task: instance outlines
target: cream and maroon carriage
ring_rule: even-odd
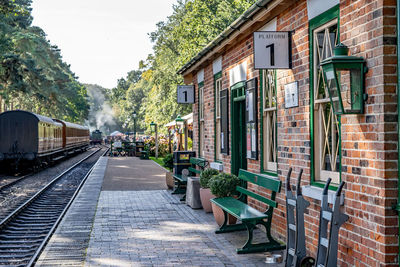
[[[26,111],[17,110],[0,113],[0,159],[5,167],[14,168],[18,166],[22,161],[37,164],[41,162],[48,162],[56,160],[66,155],[66,153],[73,151],[86,149],[89,144],[89,128],[76,124],[51,119],[51,118]]]

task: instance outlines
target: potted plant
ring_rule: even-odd
[[[226,197],[235,196],[236,190],[236,186],[240,183],[238,177],[232,174],[221,173],[217,175],[212,177],[211,177],[208,183],[212,194],[213,194],[218,198]],[[213,203],[212,204],[212,210],[217,223],[220,227],[223,223],[224,219],[224,215],[223,210]],[[236,218],[228,213],[228,224],[236,224]]]
[[[215,198],[216,196],[211,193],[208,183],[210,179],[211,178],[215,175],[217,175],[220,173],[216,170],[211,168],[206,168],[200,175],[200,187],[201,185],[200,192],[200,198],[202,206],[205,212],[212,212],[211,202],[210,200],[211,198]]]
[[[171,189],[174,187],[174,181],[173,176],[171,171],[173,167],[173,156],[172,154],[168,154],[163,158],[164,167],[170,171],[167,171],[166,174],[166,183],[168,188]]]

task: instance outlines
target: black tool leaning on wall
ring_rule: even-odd
[[[340,211],[340,197],[344,184],[343,180],[340,184],[335,194],[332,208],[330,208],[328,201],[328,190],[331,179],[329,178],[326,183],[322,194],[319,227],[317,260],[307,255],[305,241],[304,218],[304,211],[309,206],[309,202],[302,195],[300,182],[303,170],[300,171],[297,182],[296,197],[293,193],[290,184],[290,176],[292,171],[291,167],[287,176],[286,187],[287,229],[286,267],[337,267],[338,234],[341,225],[348,220],[348,216]]]
[[[321,202],[321,206],[319,228],[319,235],[318,250],[317,254],[316,267],[337,267],[338,236],[341,225],[349,219],[348,215],[340,212],[340,200],[341,192],[345,183],[342,181],[339,186],[336,192],[332,208],[330,208],[328,201],[328,190],[331,179],[329,178],[326,183],[324,188]],[[328,230],[328,224],[330,221],[329,227],[329,231]],[[328,237],[328,232],[329,232],[329,238]]]
[[[286,266],[291,267],[301,266],[301,262],[307,262],[312,265],[316,262],[312,257],[307,257],[306,252],[305,238],[304,219],[304,212],[306,208],[310,205],[309,201],[305,200],[302,194],[301,189],[301,178],[303,171],[303,169],[300,170],[298,177],[296,189],[296,195],[293,194],[290,183],[290,176],[292,171],[291,167],[287,176],[286,185],[286,200],[287,222],[287,233]]]

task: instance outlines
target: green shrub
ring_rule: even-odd
[[[166,155],[163,160],[164,164],[165,167],[171,170],[172,170],[173,166],[173,154],[166,154]]]
[[[208,183],[211,177],[215,175],[217,175],[220,173],[216,170],[211,168],[206,168],[200,175],[200,186],[203,188],[209,188]]]
[[[225,197],[234,195],[236,191],[236,187],[239,183],[239,181],[238,177],[232,174],[221,173],[219,174],[211,177],[208,183],[209,186],[212,193],[213,194],[217,197]]]

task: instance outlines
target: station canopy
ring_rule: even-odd
[[[182,120],[186,120],[186,124],[189,125],[193,124],[193,113],[191,113],[186,115],[180,118],[184,119]],[[165,127],[171,128],[175,127],[176,123],[174,119],[173,121],[169,122],[170,123],[165,124]]]
[[[121,136],[124,134],[118,131],[115,131],[111,133],[110,136]]]

